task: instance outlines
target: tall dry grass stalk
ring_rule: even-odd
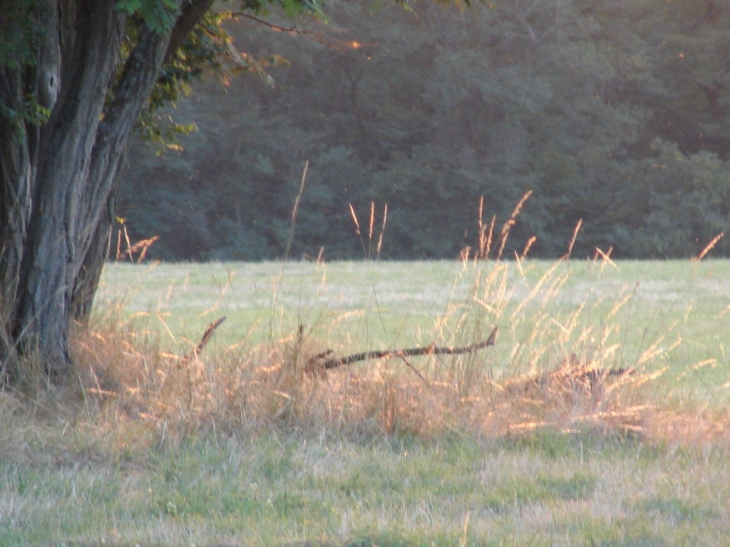
[[[370,214],[369,218],[367,239],[368,241],[367,245],[365,244],[356,211],[352,204],[348,204],[351,217],[355,226],[356,234],[360,240],[363,250],[364,258],[368,259],[371,258],[373,247],[373,239],[375,235],[376,209],[375,201],[370,203]],[[381,258],[380,257],[387,220],[388,208],[386,203],[383,209],[383,218],[379,233],[375,250],[377,259]]]
[[[566,255],[564,255],[564,259],[569,259],[572,253],[573,248],[579,232],[582,226],[582,219],[579,219],[574,229],[568,248]]]
[[[698,255],[697,257],[693,257],[690,261],[696,262],[700,262],[716,245],[723,236],[724,238],[724,233],[721,232],[714,237],[703,249]]]
[[[501,259],[506,244],[508,239],[511,228],[515,225],[516,219],[520,213],[525,203],[534,192],[531,190],[524,194],[515,207],[509,218],[502,227],[499,238],[499,248],[497,254],[497,260]],[[491,240],[491,233],[490,238]]]
[[[300,201],[303,194],[309,162],[307,159],[304,166],[300,184],[300,187],[292,209],[291,220],[290,233],[284,255],[284,261],[288,260],[291,247],[294,237],[296,222]]]
[[[484,206],[484,196],[481,195],[478,208],[478,247],[474,257],[477,260],[484,260],[489,258],[492,248],[493,239],[496,220],[496,215],[493,215],[491,221],[488,226],[483,220]],[[520,213],[525,203],[533,193],[531,190],[523,195],[516,205],[507,221],[504,223],[500,231],[497,242],[498,247],[496,255],[496,261],[501,259],[512,227],[516,224],[516,220]],[[537,238],[531,238],[525,248],[524,257],[532,244]]]
[[[381,228],[376,249],[376,255],[379,260],[383,243],[384,234],[387,222],[388,208],[387,204],[384,204],[383,215],[383,219]]]

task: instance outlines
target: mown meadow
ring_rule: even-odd
[[[555,261],[305,262],[174,264],[108,263],[90,327],[75,334],[76,383],[60,389],[33,386],[0,394],[0,545],[333,545],[719,545],[730,541],[728,374],[724,335],[729,325],[730,261],[616,261],[600,258]],[[394,356],[324,369],[323,361],[359,352],[420,347],[463,348],[487,340],[497,326],[495,345],[457,355]],[[226,315],[206,344],[198,345],[208,325]]]

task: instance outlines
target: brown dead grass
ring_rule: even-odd
[[[439,361],[433,357],[419,369],[431,371],[422,378],[396,359],[356,364],[328,371],[304,370],[308,357],[321,351],[324,344],[296,334],[273,345],[217,351],[191,359],[161,351],[154,339],[125,328],[123,321],[109,321],[77,335],[74,342],[83,420],[104,432],[104,445],[128,449],[179,442],[189,436],[254,433],[264,428],[309,431],[325,430],[353,436],[406,435],[430,439],[453,431],[483,437],[518,436],[545,429],[562,432],[594,432],[599,435],[636,437],[651,443],[725,443],[730,437],[730,417],[727,411],[713,411],[668,397],[655,383],[663,369],[652,372],[610,369],[572,355],[541,371],[493,378],[484,367],[478,374],[474,356],[457,356]],[[22,405],[17,401],[4,408],[11,413]]]
[[[0,393],[0,424],[13,424],[0,432],[0,445],[13,446],[15,455],[43,452],[44,443],[68,454],[122,452],[178,443],[189,436],[253,434],[267,428],[317,432],[322,430],[357,436],[405,435],[428,439],[455,432],[488,438],[526,435],[543,430],[632,437],[651,443],[726,443],[730,437],[729,411],[699,407],[697,401],[679,399],[658,381],[667,368],[661,360],[682,341],[671,326],[653,342],[647,341],[639,355],[626,367],[622,346],[626,329],[619,321],[633,294],[631,287],[622,289],[612,298],[601,296],[578,303],[564,316],[554,314],[571,269],[564,267],[568,255],[529,284],[520,259],[512,266],[504,261],[476,271],[469,301],[451,306],[446,314],[435,321],[434,333],[449,344],[466,346],[480,341],[498,324],[501,330],[495,346],[472,354],[368,361],[326,371],[306,366],[310,357],[330,348],[341,349],[334,341],[317,339],[302,328],[280,340],[258,344],[173,353],[161,346],[159,333],[139,329],[120,307],[97,314],[91,326],[74,333],[73,346],[76,378],[65,388],[50,388]],[[464,260],[464,275],[469,275],[469,263]]]

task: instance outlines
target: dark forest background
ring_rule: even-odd
[[[140,140],[134,146],[117,210],[132,240],[160,235],[147,256],[167,260],[256,260],[283,257],[290,236],[291,216],[306,159],[310,162],[290,256],[317,255],[323,246],[325,260],[363,257],[363,248],[350,215],[349,203],[356,209],[365,235],[373,201],[380,226],[384,204],[389,210],[381,258],[456,258],[463,246],[477,247],[479,198],[484,195],[484,221],[494,213],[500,227],[524,193],[533,190],[510,235],[511,249],[521,249],[530,236],[537,236],[530,257],[557,257],[564,253],[578,219],[584,220],[573,254],[593,257],[596,246],[626,259],[694,256],[716,235],[727,230],[730,217],[730,7],[726,2],[697,0],[516,0],[477,4],[465,10],[417,1],[413,12],[389,2],[334,0],[325,7],[330,22],[306,21],[297,25],[312,32],[301,36],[282,33],[245,18],[227,25],[237,47],[263,62],[279,54],[290,63],[267,69],[275,85],[249,74],[223,81],[202,78],[189,96],[167,112],[179,123],[194,123],[199,130],[179,139],[182,151],[158,148]],[[725,237],[712,253],[728,256],[730,249]],[[293,23],[270,12],[265,19],[287,27]]]

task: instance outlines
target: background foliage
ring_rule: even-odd
[[[563,254],[576,223],[583,218],[583,231],[573,252],[582,256],[613,247],[613,256],[651,258],[695,256],[715,235],[727,229],[730,183],[729,83],[730,7],[711,0],[648,1],[535,0],[477,4],[466,10],[429,3],[412,3],[414,11],[379,2],[334,0],[324,8],[330,20],[312,19],[299,26],[313,32],[295,37],[243,18],[226,24],[236,46],[268,66],[274,85],[253,77],[203,80],[171,113],[179,124],[194,123],[200,131],[179,139],[185,150],[157,155],[146,145],[135,146],[119,205],[132,239],[161,235],[148,256],[165,259],[263,259],[283,256],[289,238],[291,215],[305,160],[310,162],[290,256],[316,255],[323,246],[325,259],[361,257],[364,251],[350,216],[349,203],[356,209],[366,234],[371,201],[375,203],[379,226],[385,203],[389,209],[382,258],[455,258],[462,246],[477,246],[478,202],[483,194],[486,223],[495,212],[500,226],[524,192],[533,190],[510,237],[517,249],[532,235],[538,236],[530,255],[552,257]],[[272,12],[265,17],[288,28],[292,22]],[[721,239],[715,252],[727,255],[730,249]]]

